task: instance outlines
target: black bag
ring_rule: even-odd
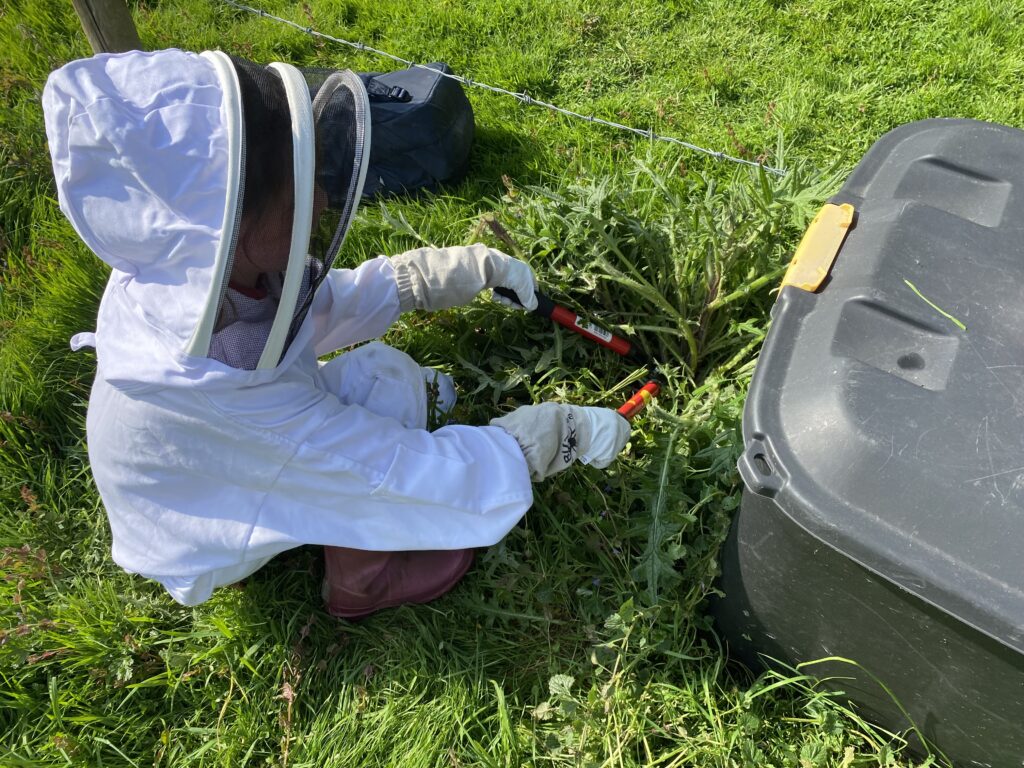
[[[452,71],[446,63],[431,63],[428,68],[413,67],[388,73],[359,73],[369,95],[372,121],[370,162],[363,192],[364,198],[436,189],[439,184],[460,180],[466,174],[474,130],[474,119],[471,105],[460,83],[441,75]]]

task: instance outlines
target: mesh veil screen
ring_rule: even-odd
[[[225,290],[209,353],[211,357],[233,367],[251,370],[256,368],[270,332],[277,309],[276,297],[280,294],[280,272],[287,266],[294,205],[294,188],[290,113],[283,85],[274,72],[240,58],[232,57],[241,92],[244,140],[241,213],[235,237],[235,247],[228,267],[231,283],[225,282]]]
[[[322,70],[304,72],[313,100],[312,106],[316,135],[316,180],[314,190],[314,218],[307,267],[308,279],[303,283],[288,339],[290,344],[306,315],[316,290],[332,266],[350,225],[361,195],[360,169],[364,161],[364,138],[369,116],[365,110],[365,97],[361,81],[350,71],[326,73]]]
[[[316,162],[312,232],[298,298],[293,308],[279,307],[283,277],[288,265],[295,205],[295,188],[291,117],[285,86],[276,71],[239,58],[232,58],[240,84],[244,131],[244,161],[242,207],[230,271],[231,281],[221,300],[221,309],[210,348],[210,356],[235,368],[256,369],[279,310],[291,314],[286,352],[309,309],[316,290],[330,268],[354,214],[359,197],[359,168],[363,161],[365,130],[368,120],[362,83],[352,72],[311,71],[305,74],[313,102],[316,143]],[[311,182],[300,178],[298,184]]]

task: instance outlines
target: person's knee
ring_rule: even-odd
[[[408,428],[425,428],[427,424],[427,399],[423,370],[409,355],[380,342],[372,342],[345,353],[324,365],[321,370],[328,387],[344,404],[359,405],[378,415],[394,418]]]

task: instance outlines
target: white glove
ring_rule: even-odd
[[[628,441],[630,434],[629,422],[613,409],[596,407],[582,407],[583,412],[590,418],[590,439],[589,446],[580,450],[579,461],[597,468],[602,469],[610,465]]]
[[[501,427],[516,439],[525,457],[532,481],[542,480],[568,467],[577,459],[599,468],[607,467],[628,442],[630,431],[628,421],[616,412],[606,408],[586,407],[552,403],[523,406],[505,416],[491,420],[490,425]]]
[[[538,305],[536,294],[536,281],[534,273],[530,266],[521,260],[509,257],[510,261],[506,275],[502,283],[491,287],[501,287],[509,289],[518,297],[520,301],[513,301],[492,291],[492,300],[507,307],[528,311],[534,310]]]
[[[528,309],[536,308],[535,280],[532,270],[526,263],[481,244],[469,246],[458,246],[441,249],[421,248],[389,258],[395,272],[401,311],[420,309],[430,311],[445,309],[468,303],[481,291],[489,288],[506,287],[515,292],[522,300],[522,306]],[[497,297],[503,304],[509,300]]]

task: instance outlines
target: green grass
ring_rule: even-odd
[[[366,206],[343,255],[348,263],[426,242],[449,245],[482,238],[508,248],[481,219],[495,217],[555,296],[643,339],[667,370],[667,391],[639,422],[627,455],[606,473],[580,467],[538,487],[535,507],[504,542],[486,551],[453,594],[429,606],[392,610],[356,625],[332,620],[319,607],[320,553],[304,547],[276,559],[239,589],[223,589],[199,609],[182,609],[151,584],[122,573],[110,562],[107,523],[90,478],[83,437],[85,405],[96,360],[91,352],[69,353],[67,338],[92,326],[106,271],[77,239],[54,202],[38,98],[47,71],[89,51],[68,2],[15,0],[0,11],[0,425],[0,762],[4,765],[289,765],[516,766],[520,765],[837,766],[912,765],[900,738],[869,727],[809,677],[768,673],[756,678],[728,662],[706,614],[721,543],[739,499],[737,458],[742,403],[767,322],[777,275],[815,209],[878,136],[900,123],[931,116],[969,116],[1024,126],[1024,37],[1017,2],[639,1],[330,0],[266,5],[281,15],[418,60],[446,60],[462,73],[558,103],[789,168],[789,176],[777,179],[546,113],[494,95],[472,92],[479,130],[469,179],[438,197]],[[514,403],[551,399],[613,405],[625,398],[636,377],[614,357],[540,323],[481,302],[430,318],[407,316],[386,340],[452,373],[462,389],[459,419],[477,424]],[[379,69],[383,62],[202,0],[155,0],[132,6],[144,46],[220,47],[259,60]]]

